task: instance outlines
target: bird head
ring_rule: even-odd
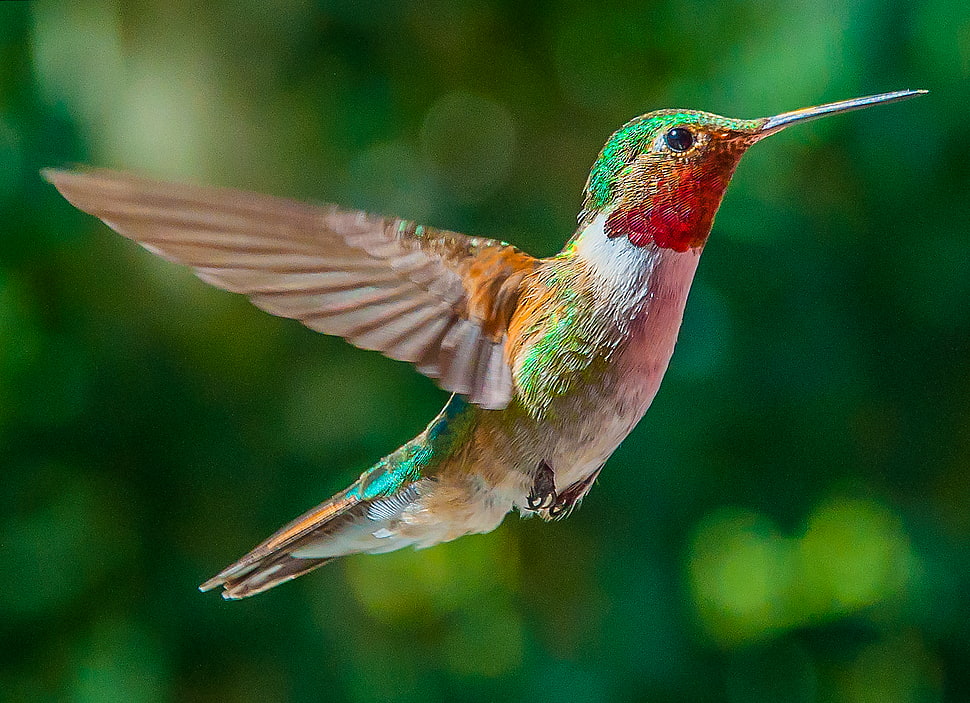
[[[704,245],[727,186],[742,156],[754,143],[789,126],[820,117],[913,97],[927,91],[898,91],[817,106],[757,119],[733,119],[701,111],[683,110],[661,110],[645,114],[629,122],[612,135],[595,162],[586,185],[583,210],[580,216],[581,228],[598,215],[605,214],[604,233],[610,238],[627,237],[634,246],[642,247],[650,244],[681,252]]]

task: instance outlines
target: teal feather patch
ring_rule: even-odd
[[[440,413],[420,435],[377,463],[363,474],[347,496],[368,500],[392,495],[417,480],[432,474],[436,466],[453,451],[454,447],[465,435],[476,409],[459,396],[453,395]]]

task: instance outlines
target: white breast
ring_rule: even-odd
[[[563,428],[551,465],[555,468],[557,488],[561,490],[599,468],[639,421],[656,395],[672,354],[681,323],[688,293],[700,256],[699,249],[681,253],[652,246],[634,247],[626,237],[608,238],[603,230],[605,216],[599,216],[581,235],[576,243],[577,254],[584,259],[601,282],[606,309],[626,339],[618,350],[611,369],[599,387],[576,397],[575,402],[583,404],[575,425]]]

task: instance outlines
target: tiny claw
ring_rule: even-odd
[[[547,509],[556,504],[558,497],[555,486],[555,476],[553,471],[544,460],[538,467],[531,491],[526,500],[526,505],[529,510],[536,511]]]
[[[588,492],[597,478],[602,467],[594,471],[585,478],[569,486],[565,490],[558,494],[556,501],[548,509],[546,515],[547,519],[558,519],[568,516],[572,511],[582,500]]]
[[[564,502],[561,501],[556,503],[548,508],[548,516],[553,519],[563,516],[572,506]]]
[[[550,508],[555,505],[556,497],[556,493],[547,493],[542,495],[530,494],[527,498],[527,507],[531,510],[536,511]]]

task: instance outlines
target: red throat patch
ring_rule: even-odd
[[[698,238],[694,233],[694,228],[688,219],[684,219],[675,211],[653,207],[626,210],[616,209],[608,218],[605,225],[606,234],[611,238],[626,236],[634,246],[642,247],[652,242],[662,248],[667,248],[679,252],[684,252],[693,247],[704,245],[706,234]]]
[[[659,247],[679,252],[702,246],[706,242],[716,213],[733,172],[733,167],[726,170],[706,168],[692,164],[669,170],[658,180],[634,189],[607,218],[604,231],[611,238],[626,236],[633,245],[641,247],[653,243]]]

